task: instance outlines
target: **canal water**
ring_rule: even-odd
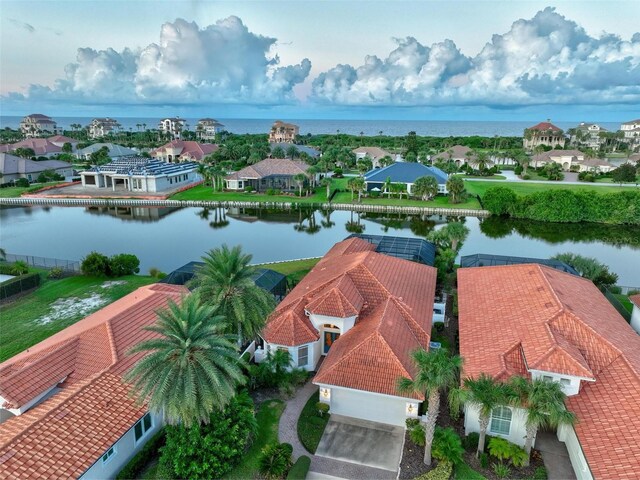
[[[147,272],[152,266],[168,272],[190,261],[197,260],[208,250],[225,243],[229,245],[241,244],[257,263],[321,256],[336,242],[355,232],[424,238],[431,230],[440,228],[453,219],[443,216],[414,216],[403,214],[363,214],[341,211],[332,212],[304,209],[289,211],[246,209],[55,207],[1,207],[0,212],[0,245],[7,253],[77,260],[94,250],[107,254],[132,253],[141,258],[141,272]],[[471,231],[461,251],[461,255],[481,253],[547,258],[558,253],[571,252],[597,258],[619,275],[619,285],[640,286],[640,229],[636,227],[611,226],[587,224],[574,225],[542,223],[491,218],[483,220],[473,217],[461,218]]]

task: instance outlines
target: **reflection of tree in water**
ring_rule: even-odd
[[[611,225],[588,223],[564,223],[538,222],[527,220],[492,216],[480,221],[480,231],[489,238],[503,238],[515,232],[525,237],[543,240],[554,244],[566,242],[602,242],[606,244],[618,246],[629,246],[636,249],[640,249],[640,237],[637,226]]]
[[[351,211],[350,219],[345,225],[345,229],[350,233],[357,233],[355,234],[363,233],[365,229],[365,225],[361,224],[361,217],[360,213],[357,213],[357,220],[354,221],[354,213],[355,212]]]
[[[317,223],[316,213],[316,209],[306,209],[298,208],[298,223],[294,226],[294,230],[312,235],[320,231],[322,227]],[[308,222],[305,224],[304,222]]]
[[[197,216],[206,221],[210,220],[213,210],[213,219],[209,222],[209,226],[214,229],[223,228],[229,225],[229,221],[226,216],[226,208],[217,207],[215,208],[204,208],[200,211],[196,213]]]
[[[326,228],[330,228],[334,226],[335,226],[335,222],[332,221],[330,217],[332,213],[332,210],[328,209],[326,210],[321,210],[321,214],[323,218],[320,223],[321,223],[322,227]]]
[[[426,215],[420,216],[411,216],[409,223],[409,227],[412,233],[416,236],[425,237],[435,228],[436,224],[430,217]]]

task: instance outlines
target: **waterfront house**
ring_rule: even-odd
[[[356,157],[356,161],[364,158],[368,158],[372,161],[373,168],[381,168],[380,160],[385,157],[388,157],[395,161],[397,160],[396,156],[381,148],[377,147],[363,146],[352,150]]]
[[[584,153],[578,150],[552,150],[540,153],[532,156],[530,166],[534,168],[543,167],[551,163],[557,163],[561,166],[563,170],[568,171],[574,166],[585,160],[585,156]]]
[[[201,162],[207,156],[219,149],[218,145],[206,143],[201,143],[194,141],[187,141],[176,139],[150,152],[151,156],[158,159],[169,162]]]
[[[20,131],[24,134],[26,138],[31,138],[54,134],[58,133],[57,124],[52,118],[42,114],[32,114],[24,117],[20,123]]]
[[[560,426],[555,433],[566,446],[577,479],[605,479],[636,478],[640,476],[640,351],[640,338],[600,291],[590,280],[538,264],[525,264],[458,269],[459,342],[460,353],[464,360],[462,377],[474,378],[484,373],[503,381],[515,375],[536,379],[559,382],[567,396],[566,407],[578,417],[575,426]],[[492,411],[487,433],[523,445],[525,441],[525,415],[522,409],[501,405]],[[466,406],[464,419],[466,433],[479,432],[479,416],[476,407]]]
[[[624,139],[633,146],[640,143],[640,119],[637,119],[622,123],[620,129],[624,134]]]
[[[173,139],[179,139],[187,121],[179,117],[168,117],[160,120],[157,127],[160,132],[170,135]]]
[[[251,187],[254,191],[261,192],[270,189],[275,189],[283,191],[297,191],[299,187],[293,178],[299,174],[307,175],[310,165],[298,160],[268,158],[257,163],[246,167],[225,177],[226,189],[230,190],[243,191],[247,187]],[[305,186],[307,182],[305,179]]]
[[[435,178],[438,184],[438,193],[447,194],[446,182],[448,177],[445,173],[436,167],[410,162],[396,162],[388,166],[378,169],[374,169],[366,173],[364,177],[367,191],[384,191],[387,181],[396,184],[405,184],[408,194],[411,194],[413,185],[418,178],[426,176],[430,176]]]
[[[4,144],[0,145],[0,152],[10,153],[20,148],[33,150],[35,157],[50,157],[62,153],[62,147],[53,143],[47,138],[28,138],[12,144]]]
[[[299,128],[296,124],[286,123],[279,120],[272,125],[269,135],[268,139],[270,143],[283,143],[290,144],[295,143],[296,138],[299,133]]]
[[[571,130],[570,143],[577,146],[583,145],[588,148],[599,149],[601,145],[606,144],[606,138],[600,135],[602,133],[607,133],[608,131],[599,125],[594,123],[589,123],[581,122],[578,126]]]
[[[66,178],[73,177],[73,169],[71,164],[63,161],[53,160],[33,161],[33,160],[15,156],[7,153],[0,153],[0,172],[2,175],[0,178],[0,184],[11,183],[20,178],[24,178],[31,182],[36,181],[39,175],[45,171],[50,170]]]
[[[562,130],[558,127],[554,125],[548,119],[546,122],[542,122],[526,129],[525,128],[523,139],[523,147],[525,150],[532,151],[538,146],[545,145],[553,148],[558,147],[564,147],[566,139]]]
[[[419,403],[424,400],[424,396],[397,392],[397,382],[400,377],[413,377],[415,369],[410,357],[412,351],[421,348],[428,349],[434,313],[436,271],[433,267],[376,252],[376,245],[360,238],[353,237],[336,244],[284,299],[269,318],[261,336],[265,343],[263,352],[256,352],[257,358],[262,354],[282,349],[290,352],[294,366],[310,371],[318,370],[312,382],[320,387],[320,400],[330,405],[330,413],[404,427],[406,418],[417,417]]]
[[[640,293],[630,296],[629,299],[632,303],[633,307],[632,312],[630,323],[631,327],[640,335]]]
[[[214,119],[208,118],[199,119],[196,125],[196,137],[198,140],[213,141],[215,140],[216,136],[224,127],[224,125]]]
[[[75,154],[78,159],[90,160],[91,154],[96,152],[105,147],[108,149],[108,154],[111,159],[116,160],[132,156],[138,155],[139,151],[113,143],[95,143],[84,148],[77,150]]]
[[[142,329],[156,322],[158,309],[165,307],[170,299],[177,302],[188,291],[184,287],[162,284],[155,284],[140,288],[69,327],[0,364],[0,478],[72,478],[95,479],[114,478],[123,467],[163,425],[163,417],[147,410],[146,405],[138,405],[130,395],[130,387],[123,382],[123,375],[144,354],[128,355],[128,351],[139,342],[152,338],[158,334]]]
[[[89,123],[88,129],[89,137],[93,139],[100,138],[111,134],[117,132],[121,125],[116,119],[108,118],[95,118]]]
[[[136,193],[156,193],[171,190],[197,182],[200,178],[197,173],[197,162],[170,163],[144,157],[124,157],[104,165],[95,166],[87,170],[80,172],[82,187],[111,189],[113,191],[124,191]]]

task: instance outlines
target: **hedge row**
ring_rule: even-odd
[[[615,193],[606,193],[602,194],[587,190],[576,190],[552,189],[523,196],[518,196],[511,188],[501,186],[489,188],[482,197],[484,208],[496,215],[506,215],[514,217],[542,221],[568,223],[586,222],[616,224],[640,225],[640,190],[632,189]]]
[[[4,300],[14,295],[18,294],[36,287],[40,284],[40,274],[36,272],[27,274],[21,275],[0,284],[0,300]]]

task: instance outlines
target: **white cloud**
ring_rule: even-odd
[[[446,40],[428,47],[411,37],[396,40],[397,46],[384,61],[375,56],[367,56],[362,66],[339,65],[321,74],[314,80],[311,98],[320,103],[351,105],[466,105],[515,106],[551,103],[584,103],[591,104],[640,102],[640,32],[626,42],[614,35],[604,35],[599,38],[590,37],[582,27],[560,15],[551,7],[537,13],[531,20],[517,20],[506,34],[494,36],[474,58],[464,56],[452,41]]]
[[[125,104],[172,104],[177,105],[242,103],[262,105],[289,103],[294,101],[293,87],[308,77],[311,66],[309,59],[303,59],[298,65],[280,66],[279,58],[271,52],[277,39],[251,33],[239,18],[232,16],[201,29],[196,23],[181,19],[162,25],[159,42],[140,49],[125,49],[119,53],[113,49],[97,50],[90,48],[78,48],[76,62],[65,66],[65,78],[57,80],[53,86],[31,85],[25,94],[9,93],[11,100],[48,101],[53,102],[70,101],[88,105],[116,103]]]

